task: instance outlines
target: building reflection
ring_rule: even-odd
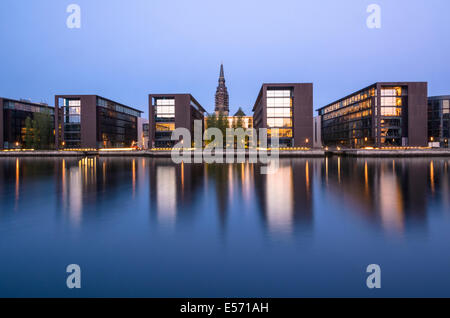
[[[150,199],[151,219],[158,224],[167,225],[173,225],[179,220],[186,221],[191,220],[195,213],[194,205],[196,197],[203,182],[204,167],[200,164],[184,164],[174,165],[171,159],[149,160],[150,190]]]
[[[88,157],[82,158],[66,158],[60,159],[55,165],[56,186],[57,192],[56,200],[63,217],[68,219],[71,224],[75,226],[79,225],[85,220],[99,217],[106,212],[99,209],[91,209],[98,203],[107,202],[111,203],[128,191],[131,192],[130,198],[133,199],[135,194],[137,181],[144,178],[141,171],[145,171],[145,166],[141,166],[137,164],[136,159],[127,159]]]
[[[261,174],[261,166],[255,166],[255,182],[256,198],[258,201],[263,223],[269,232],[276,234],[292,234],[296,229],[307,230],[311,230],[313,222],[313,190],[314,170],[315,162],[305,159],[282,159],[279,163],[279,167],[275,174]]]
[[[49,178],[55,175],[55,163],[60,159],[52,159],[32,158],[22,157],[20,158],[1,158],[0,167],[0,215],[19,212],[23,206],[29,203],[27,196],[36,196],[40,197],[42,189],[36,186],[39,180]],[[33,211],[26,210],[27,214]]]
[[[205,164],[205,180],[204,191],[209,198],[215,200],[219,223],[220,227],[224,233],[227,227],[229,215],[231,211],[236,209],[242,213],[246,213],[251,212],[254,195],[254,165],[247,161],[243,163],[229,164]],[[238,206],[236,208],[236,202],[239,202]]]
[[[443,159],[434,160],[430,159],[408,158],[382,159],[372,158],[328,158],[323,171],[324,175],[322,179],[324,185],[338,196],[347,204],[351,205],[351,209],[371,222],[382,227],[387,232],[402,233],[410,226],[427,229],[427,212],[430,196],[439,196],[438,200],[448,204],[449,191],[437,191],[437,189],[448,189],[449,180],[447,170],[448,163]]]
[[[405,233],[411,228],[427,231],[428,225],[428,211],[450,211],[450,180],[448,170],[450,160],[446,158],[404,158],[386,159],[368,158],[280,159],[278,172],[267,175],[261,174],[261,165],[248,163],[232,164],[173,164],[172,159],[122,158],[90,158],[4,158],[0,167],[0,206],[0,216],[10,213],[33,213],[32,209],[25,208],[30,197],[45,198],[46,202],[57,202],[57,217],[76,226],[114,210],[126,211],[130,207],[150,209],[152,223],[172,226],[180,222],[189,224],[210,213],[214,213],[223,234],[227,231],[232,215],[242,214],[255,215],[262,220],[263,228],[275,235],[289,235],[298,231],[304,233],[312,230],[314,222],[314,210],[320,208],[323,197],[330,194],[336,197],[340,205],[335,208],[361,218],[389,233]],[[316,208],[314,204],[314,190],[316,195]]]

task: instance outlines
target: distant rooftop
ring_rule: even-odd
[[[245,112],[243,111],[241,107],[240,106],[238,110],[234,115],[235,117],[242,116],[242,117],[246,116]]]
[[[432,96],[428,97],[428,99],[433,100],[439,100],[446,99],[450,99],[450,95],[442,95],[440,96]]]
[[[1,99],[17,103],[19,103],[31,105],[40,106],[49,108],[53,108],[53,106],[51,106],[48,104],[44,102],[32,102],[31,100],[22,98],[18,100],[13,98],[0,97],[0,99]]]

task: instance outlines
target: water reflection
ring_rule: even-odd
[[[174,227],[178,224],[185,225],[213,217],[223,233],[228,231],[230,221],[246,215],[273,236],[312,233],[316,221],[315,212],[323,206],[330,196],[338,199],[334,208],[344,213],[347,217],[367,220],[371,224],[388,233],[403,233],[411,228],[426,230],[429,225],[429,211],[449,211],[449,190],[448,159],[442,158],[416,159],[371,159],[367,158],[281,159],[279,169],[275,174],[263,175],[259,164],[184,164],[176,165],[169,159],[125,158],[21,158],[1,159],[0,164],[1,216],[13,212],[27,213],[26,207],[34,200],[53,201],[56,205],[57,216],[77,227],[104,215],[129,212],[128,206],[148,214],[151,224]]]
[[[435,204],[448,207],[449,194],[448,189],[449,180],[448,175],[448,159],[433,159],[349,159],[331,158],[326,160],[324,184],[326,184],[328,191],[344,198],[345,204],[352,206],[349,210],[367,218],[372,224],[379,225],[388,232],[395,232],[402,233],[408,225],[425,228],[427,227],[427,214],[431,201]]]
[[[255,172],[256,179],[255,186],[257,199],[260,203],[260,209],[264,223],[270,232],[276,234],[291,234],[295,228],[306,230],[311,228],[313,217],[312,184],[313,164],[309,160],[300,159],[282,160],[278,170],[275,174],[262,175],[258,166]]]

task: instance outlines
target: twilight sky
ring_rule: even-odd
[[[137,108],[147,112],[148,93],[190,93],[209,111],[213,110],[220,63],[224,62],[226,79],[230,95],[230,109],[233,113],[241,106],[249,115],[262,82],[314,82],[314,109],[377,81],[429,81],[429,95],[450,95],[450,22],[450,0],[280,0],[274,1],[255,0],[0,0],[0,63],[3,76],[0,82],[0,97],[24,98],[53,104],[53,94],[97,94]],[[378,3],[382,10],[382,29],[369,29],[366,24],[368,4]],[[81,29],[69,29],[66,25],[68,5],[74,3],[81,6]]]

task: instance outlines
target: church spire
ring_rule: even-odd
[[[222,79],[223,78],[224,80],[224,73],[223,64],[221,64],[220,71],[220,79]]]
[[[223,62],[220,67],[219,84],[216,91],[215,100],[215,110],[216,114],[222,113],[223,115],[228,116],[229,114],[229,97],[225,81]]]

